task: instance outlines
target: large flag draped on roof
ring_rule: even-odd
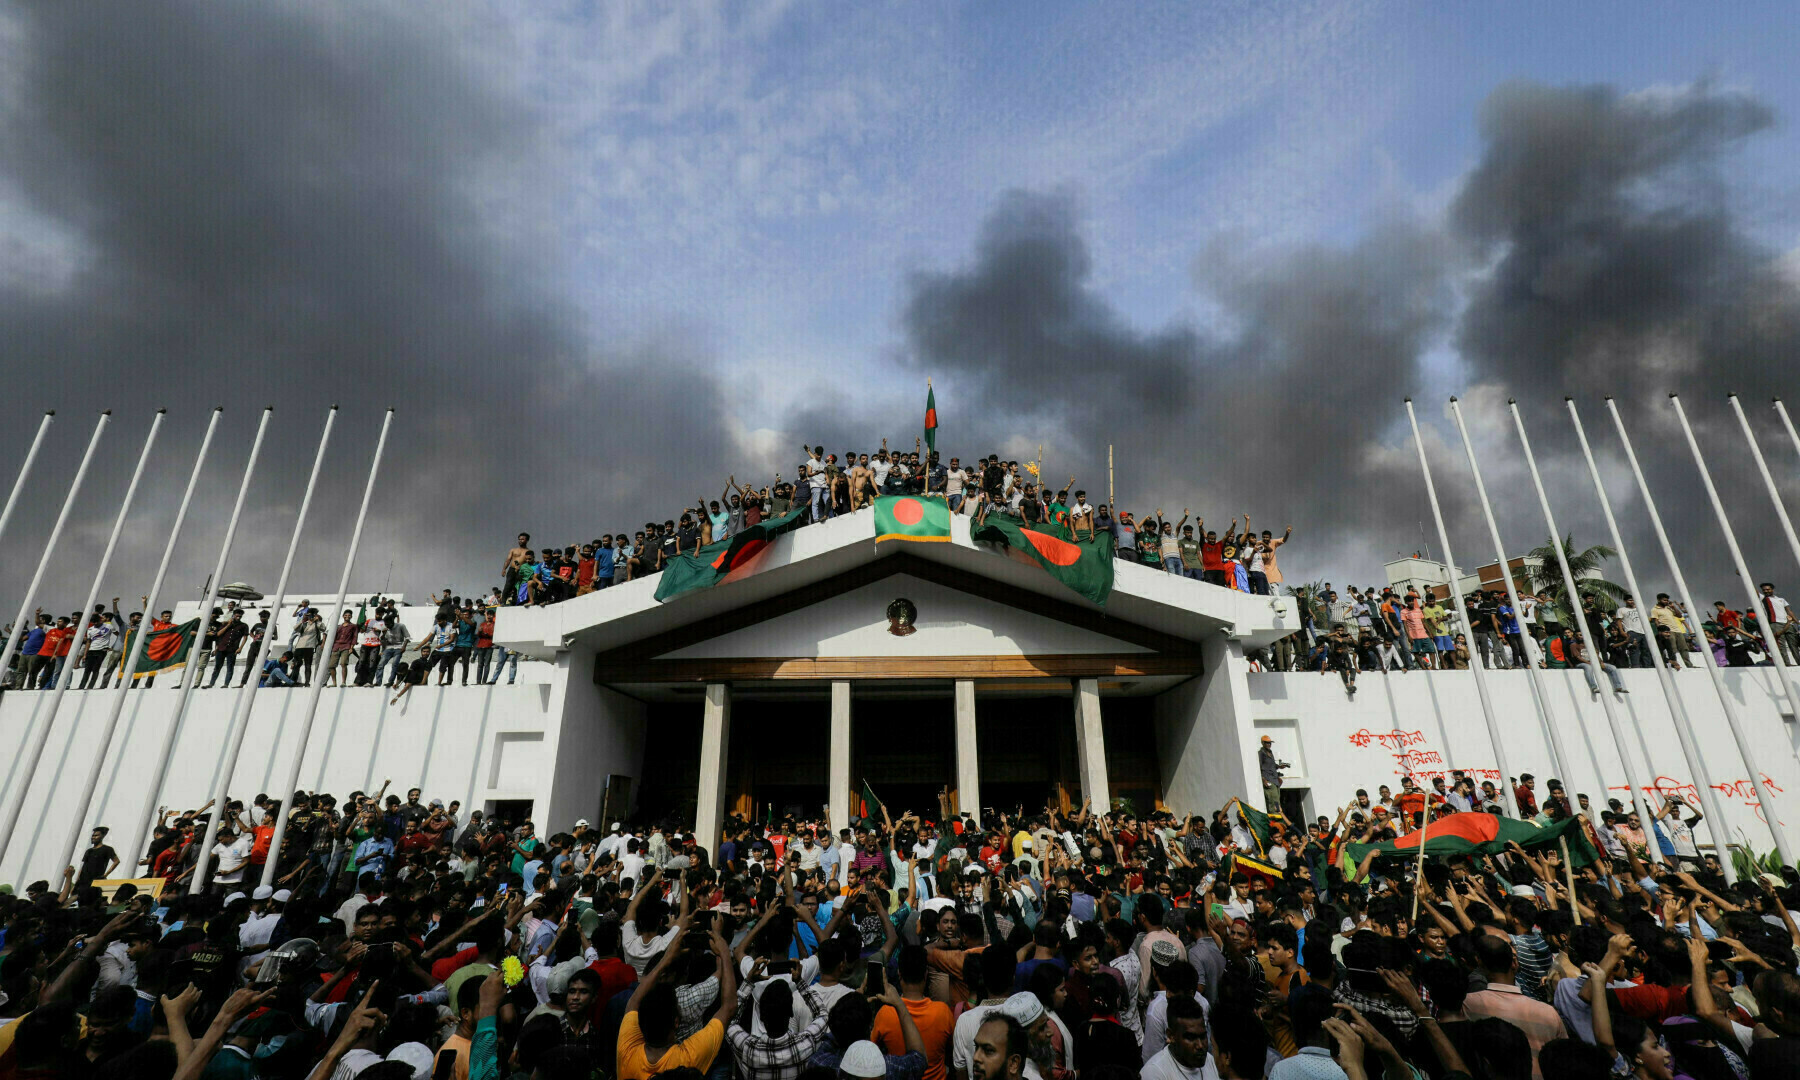
[[[131,678],[135,680],[165,671],[181,668],[186,664],[201,623],[197,618],[161,629],[153,629],[147,638]],[[138,631],[134,629],[127,633],[119,666],[123,668],[124,658],[129,656],[133,638]]]
[[[775,538],[804,524],[811,507],[803,503],[784,515],[747,527],[727,538],[701,548],[695,554],[678,556],[667,564],[661,574],[655,594],[656,601],[664,602],[694,590],[710,587],[733,578],[747,576],[757,571],[761,556]]]
[[[876,499],[874,517],[877,542],[892,540],[947,542],[951,539],[950,513],[947,503],[940,497],[884,496]]]
[[[1359,865],[1371,851],[1382,851],[1382,857],[1395,856],[1418,857],[1421,834],[1425,837],[1424,852],[1427,856],[1446,856],[1460,854],[1501,854],[1509,843],[1517,843],[1522,849],[1558,848],[1560,840],[1567,839],[1570,859],[1577,867],[1595,861],[1598,855],[1585,834],[1577,817],[1546,825],[1483,813],[1456,813],[1431,821],[1425,830],[1411,832],[1396,840],[1373,844],[1344,844],[1343,858]]]
[[[1028,562],[1035,562],[1061,582],[1097,605],[1104,606],[1114,582],[1114,550],[1111,533],[1098,533],[1091,541],[1073,542],[1048,529],[1028,528],[1002,514],[989,514],[982,523],[971,528],[971,539],[999,544],[1007,548],[1009,553]]]

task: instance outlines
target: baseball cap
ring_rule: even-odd
[[[871,1041],[864,1039],[851,1044],[840,1059],[839,1071],[845,1076],[876,1080],[887,1075],[885,1056],[877,1045]]]
[[[1268,735],[1262,735],[1260,741],[1266,743],[1272,743],[1272,737]]]
[[[589,827],[590,823],[587,819],[583,818],[577,820],[574,827],[578,828]]]

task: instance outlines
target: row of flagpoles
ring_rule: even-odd
[[[133,633],[119,686],[114,688],[61,853],[60,867],[72,865],[87,825],[102,768],[113,748],[113,739],[149,633]],[[16,835],[23,804],[77,665],[69,662],[58,679],[13,768],[14,781],[0,809],[0,856],[4,855]],[[213,779],[214,807],[188,891],[196,894],[206,889],[211,851],[225,813],[228,789],[243,745],[254,700],[262,679],[254,671],[238,689],[226,738],[224,758]],[[0,656],[0,672],[8,671],[33,612],[39,587],[111,417],[110,409],[99,417]],[[126,837],[128,861],[148,848],[156,821],[155,812],[189,700],[200,676],[190,659],[173,712],[162,734],[157,757],[137,819]],[[84,640],[103,581],[167,410],[155,414],[75,628],[73,641]],[[273,411],[270,405],[261,416],[214,568],[200,599],[202,629],[225,572]],[[223,407],[212,413],[143,608],[145,629],[157,606]],[[292,569],[338,411],[336,404],[329,410],[272,599],[269,637],[274,639]],[[342,610],[395,410],[385,413],[333,605],[325,614],[325,626],[335,625]],[[276,790],[284,800],[296,787],[325,680],[313,678],[284,784]],[[0,542],[55,415],[45,414],[0,517]],[[280,850],[288,814],[277,814],[271,850]],[[272,885],[278,862],[271,857],[264,865],[261,884]]]
[[[1695,740],[1690,719],[1659,648],[1648,649],[1728,881],[1736,879],[1718,794]],[[1509,402],[1509,409],[1571,608],[1571,622],[1580,637],[1593,685],[1605,687],[1601,655],[1579,610],[1579,594],[1516,400]],[[1675,586],[1688,612],[1696,618],[1699,611],[1675,555],[1614,399],[1604,400]],[[1752,611],[1758,610],[1760,598],[1679,396],[1669,396]],[[1738,753],[1764,808],[1776,805],[1750,746],[1736,701],[1723,682],[1714,653],[1702,639],[1698,647]],[[1630,594],[1645,598],[1627,551],[1573,398],[1564,401]],[[1523,610],[1458,398],[1450,398],[1450,409],[1475,481],[1475,489],[1513,612]],[[1405,404],[1458,618],[1473,642],[1447,529],[1411,399]],[[1571,777],[1569,756],[1528,634],[1521,633],[1537,714],[1559,775]],[[1624,727],[1635,724],[1635,716],[1622,720],[1611,695],[1601,692],[1600,701],[1638,814],[1647,828],[1653,817],[1641,773],[1624,736]],[[1504,783],[1503,797],[1512,814],[1518,813],[1511,789],[1511,769],[1483,662],[1471,663],[1483,716]],[[1800,563],[1800,543],[1752,429],[1735,395],[1728,397],[1796,559]],[[1800,716],[1800,693],[1793,670],[1783,660],[1768,618],[1757,619],[1776,683],[1775,697],[1786,700],[1788,713]],[[1764,814],[1782,863],[1794,865],[1793,851],[1776,814]],[[1773,405],[1799,454],[1800,437],[1779,398]],[[1597,759],[1592,761],[1596,776],[1603,774]],[[1637,745],[1646,745],[1637,730]]]

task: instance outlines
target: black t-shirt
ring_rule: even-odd
[[[1000,500],[1003,494],[1006,471],[1004,467],[996,463],[990,465],[983,471],[982,486],[990,500],[996,501]]]
[[[659,548],[665,561],[674,557],[678,554],[678,540],[676,534],[665,534],[659,541]]]
[[[1036,523],[1044,520],[1045,512],[1043,504],[1035,498],[1025,498],[1020,505],[1021,516],[1024,521]]]
[[[678,530],[677,537],[681,552],[692,553],[698,548],[700,533],[696,527]]]
[[[117,857],[112,847],[104,845],[88,849],[82,856],[79,879],[78,884],[85,885],[102,876],[111,862]]]

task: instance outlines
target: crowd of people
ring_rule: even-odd
[[[0,1075],[293,1080],[589,1080],[600,1077],[741,1080],[1189,1080],[1351,1078],[1762,1080],[1800,1076],[1800,877],[1790,868],[1727,885],[1679,798],[1648,823],[1614,800],[1605,809],[1521,775],[1513,805],[1547,826],[1581,814],[1601,856],[1580,866],[1551,848],[1431,857],[1348,858],[1344,845],[1400,838],[1425,819],[1508,810],[1493,788],[1456,773],[1421,789],[1410,776],[1312,822],[1279,812],[1280,762],[1264,747],[1273,814],[1251,816],[1235,801],[1208,817],[1079,806],[959,814],[947,790],[924,812],[876,808],[837,833],[815,815],[726,820],[716,850],[699,846],[688,821],[573,823],[541,835],[532,823],[386,791],[234,801],[223,808],[204,891],[189,895],[212,805],[163,816],[130,884],[101,890],[122,863],[101,829],[63,880],[0,890]],[[285,815],[285,844],[274,851],[274,823]]]
[[[1503,588],[1480,589],[1465,596],[1463,618],[1459,620],[1453,602],[1407,589],[1349,587],[1347,597],[1325,583],[1323,587],[1297,589],[1303,636],[1286,639],[1255,660],[1267,670],[1336,672],[1352,696],[1358,672],[1427,669],[1467,669],[1474,661],[1493,671],[1534,665],[1549,668],[1581,668],[1594,695],[1600,694],[1580,632],[1548,598],[1520,590],[1518,611]],[[1701,620],[1664,592],[1647,612],[1630,593],[1623,593],[1615,605],[1590,592],[1580,597],[1581,618],[1615,694],[1627,693],[1619,669],[1654,667],[1650,649],[1657,649],[1665,666],[1676,671],[1701,665],[1698,649],[1709,649],[1720,666],[1750,666],[1770,663],[1761,627],[1765,618],[1783,664],[1800,664],[1800,617],[1769,581],[1759,588],[1761,609],[1737,610],[1718,600],[1709,616]]]

